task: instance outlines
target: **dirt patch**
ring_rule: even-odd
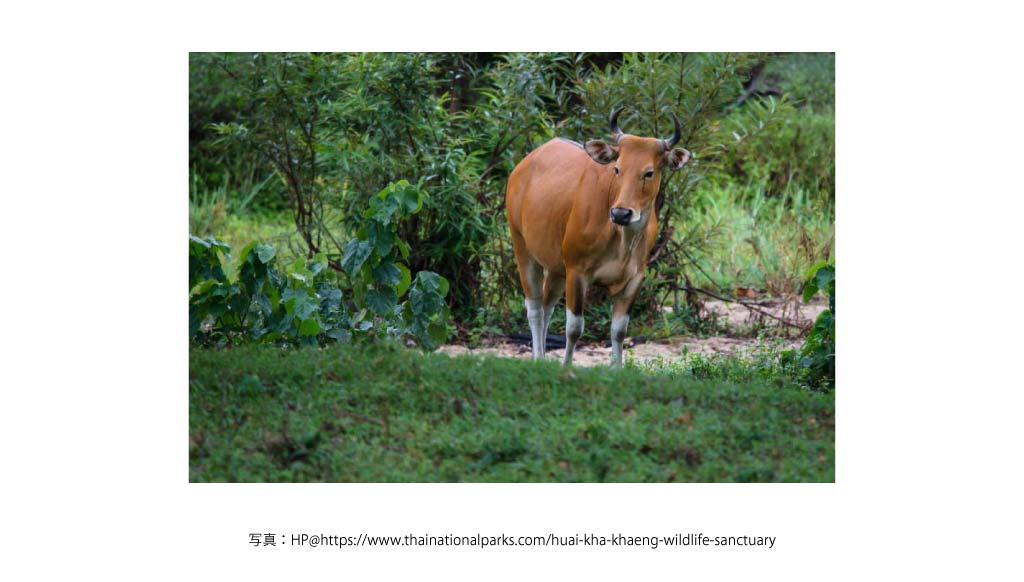
[[[731,335],[710,337],[678,336],[662,340],[636,343],[634,337],[627,338],[624,348],[624,358],[631,357],[638,362],[681,357],[685,350],[691,353],[737,355],[749,353],[759,348],[760,340],[749,335],[750,331],[757,329],[778,332],[782,337],[779,341],[783,350],[801,346],[804,334],[795,328],[781,324],[771,317],[754,312],[744,306],[720,301],[706,301],[704,305],[705,315],[713,313],[720,317]],[[444,345],[438,351],[454,356],[470,354],[482,354],[521,359],[531,359],[532,351],[530,345],[500,340],[493,340],[481,347],[472,350],[464,345]],[[824,304],[804,304],[791,301],[759,304],[759,309],[776,317],[808,327],[824,308]],[[611,355],[611,349],[607,342],[581,342],[577,344],[573,361],[575,365],[585,366],[608,365]],[[564,357],[564,349],[547,350],[546,358],[559,361]],[[560,331],[552,329],[553,334]]]
[[[634,338],[628,338],[624,350],[624,358],[630,357],[639,362],[652,360],[676,358],[681,356],[685,349],[692,353],[712,354],[716,353],[729,354],[738,354],[749,353],[757,348],[758,340],[754,338],[711,337],[701,338],[686,336],[677,336],[669,339],[643,343],[631,347]],[[441,347],[439,351],[454,356],[473,354],[483,354],[522,359],[529,359],[533,356],[530,346],[505,342],[497,342],[493,345],[472,349],[459,345],[448,345]],[[611,348],[595,343],[578,342],[573,359],[574,365],[585,366],[607,365],[610,361]],[[564,356],[565,349],[547,350],[546,358],[560,362]],[[783,340],[783,349],[799,347],[801,340]]]
[[[827,306],[822,302],[806,304],[795,297],[788,300],[754,303],[749,307],[736,303],[730,303],[717,300],[710,300],[703,303],[702,317],[717,315],[732,333],[741,334],[759,329],[778,333],[785,336],[803,336],[800,326],[806,330]],[[778,320],[787,321],[799,327],[784,324]]]

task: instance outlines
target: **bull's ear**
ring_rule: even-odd
[[[691,158],[691,153],[687,150],[683,148],[674,148],[664,153],[664,160],[667,165],[674,170],[677,170],[683,167]]]
[[[617,159],[619,154],[618,148],[600,140],[591,140],[585,143],[584,149],[593,160],[601,164],[607,164]]]

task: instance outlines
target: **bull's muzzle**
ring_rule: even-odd
[[[610,209],[610,220],[617,225],[626,225],[630,223],[633,213],[632,209],[615,207]]]

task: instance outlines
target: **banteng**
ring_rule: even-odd
[[[663,168],[679,169],[690,160],[690,151],[674,147],[680,138],[679,120],[673,113],[674,133],[669,139],[639,137],[623,133],[617,122],[621,107],[612,113],[609,123],[614,138],[612,143],[594,139],[583,145],[560,138],[549,141],[528,154],[511,173],[507,186],[506,209],[532,336],[534,360],[543,358],[548,325],[554,308],[564,291],[566,302],[566,349],[563,365],[571,365],[575,345],[583,331],[584,298],[591,285],[607,288],[613,300],[611,332],[612,349],[611,366],[622,366],[621,348],[629,318],[629,309],[637,295],[659,229],[654,206],[659,189]]]

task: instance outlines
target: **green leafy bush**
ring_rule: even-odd
[[[803,287],[803,301],[808,302],[819,292],[825,293],[828,301],[827,308],[819,314],[801,348],[795,353],[789,354],[788,361],[789,365],[795,365],[808,385],[815,388],[828,388],[835,385],[835,264],[819,263],[808,272],[808,277]]]
[[[444,301],[449,285],[442,276],[423,270],[413,279],[403,261],[410,255],[408,245],[394,234],[399,221],[419,211],[422,206],[422,192],[404,181],[389,186],[375,195],[364,215],[366,222],[357,237],[346,243],[342,266],[347,279],[331,268],[322,252],[310,259],[298,258],[282,270],[277,263],[277,249],[271,245],[252,242],[241,251],[236,279],[229,281],[220,264],[220,255],[229,251],[228,246],[212,238],[204,240],[190,235],[190,338],[200,344],[220,345],[256,341],[308,344],[349,340],[353,337],[410,337],[425,349],[433,350],[446,340],[449,313]]]

